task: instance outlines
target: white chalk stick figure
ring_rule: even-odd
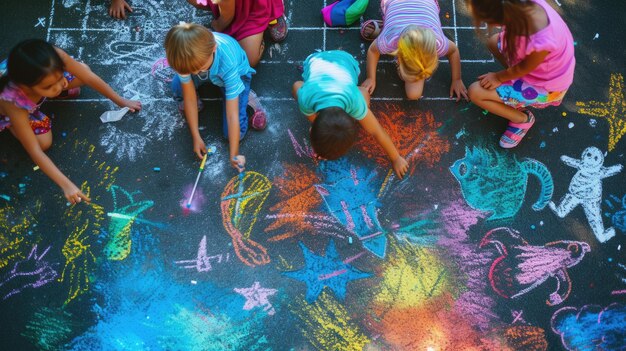
[[[602,179],[612,176],[620,172],[624,168],[620,164],[609,167],[603,167],[604,160],[604,156],[598,148],[594,147],[588,147],[583,152],[580,160],[563,155],[561,159],[565,164],[579,170],[572,179],[567,193],[563,198],[560,204],[557,207],[554,202],[550,201],[549,206],[561,219],[571,212],[579,203],[583,208],[589,223],[595,235],[600,242],[604,242],[615,236],[615,228],[609,227],[605,231],[601,215],[602,183]]]

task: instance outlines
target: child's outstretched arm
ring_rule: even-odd
[[[394,144],[389,136],[379,123],[369,108],[367,114],[363,119],[359,121],[360,125],[370,134],[374,137],[387,154],[392,163],[394,171],[399,178],[402,179],[408,169],[408,163],[404,158],[400,156]]]
[[[378,49],[376,43],[375,39],[371,44],[369,48],[367,53],[366,66],[366,80],[360,85],[367,90],[370,95],[374,92],[376,86],[376,75],[377,65],[380,58],[380,53]]]
[[[27,111],[13,107],[8,110],[11,124],[11,130],[15,136],[23,146],[31,158],[43,172],[61,188],[67,201],[73,204],[80,202],[84,199],[88,204],[91,200],[72,182],[63,174],[43,151],[30,125]]]
[[[193,150],[199,159],[203,159],[204,154],[207,152],[206,146],[200,135],[198,124],[198,116],[197,95],[193,81],[191,79],[186,82],[181,82],[182,93],[183,97],[184,113],[192,138]]]
[[[58,48],[56,49],[62,60],[65,66],[66,71],[72,74],[81,82],[97,91],[104,96],[108,98],[120,107],[128,107],[133,112],[141,110],[141,104],[139,101],[129,100],[121,97],[105,82],[86,65],[78,62],[62,50]]]
[[[245,167],[245,157],[238,157],[240,156],[244,156],[239,154],[240,131],[239,112],[239,98],[238,96],[234,98],[226,101],[226,116],[228,128],[229,152],[231,164],[236,170]]]
[[[446,55],[450,64],[452,80],[451,78],[450,97],[451,99],[455,94],[457,103],[462,97],[468,101],[467,90],[462,80],[461,73],[461,67],[460,54],[458,48],[455,43],[449,40],[449,49]]]
[[[495,73],[491,72],[482,75],[478,77],[481,87],[491,90],[499,87],[502,83],[522,77],[534,70],[542,62],[549,53],[549,51],[542,50],[544,51],[534,51],[527,56],[519,63],[504,70]]]

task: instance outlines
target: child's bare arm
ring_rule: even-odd
[[[303,83],[303,81],[296,81],[292,86],[292,95],[296,101],[297,104],[298,102],[298,92],[301,87],[302,87]],[[306,118],[310,121],[308,122],[313,123],[317,115],[316,113],[310,115],[306,115]]]
[[[450,97],[456,96],[457,97],[456,101],[460,101],[461,97],[468,101],[467,90],[462,80],[461,71],[461,67],[460,54],[458,49],[455,43],[449,40],[449,49],[446,55],[448,59],[450,64],[451,74],[452,79],[451,80]]]
[[[394,144],[389,136],[379,123],[369,108],[367,114],[363,119],[359,121],[360,125],[370,134],[373,136],[386,153],[393,165],[394,170],[398,177],[401,179],[408,169],[408,164],[404,158],[400,156]]]
[[[366,80],[360,85],[365,88],[366,88],[369,94],[372,94],[376,87],[376,73],[377,65],[379,61],[380,57],[380,53],[376,45],[376,41],[373,41],[370,46],[367,53],[366,66]]]
[[[86,65],[78,62],[62,50],[56,47],[56,51],[57,51],[64,63],[66,71],[72,74],[81,81],[88,86],[99,92],[99,93],[108,98],[120,107],[128,107],[133,112],[137,111],[141,109],[141,102],[125,99],[120,96],[105,82]]]
[[[11,131],[20,142],[35,164],[54,182],[62,189],[67,200],[73,204],[84,200],[89,203],[90,199],[85,195],[62,173],[45,153],[42,149],[35,135],[30,126],[27,111],[13,107],[10,112]]]
[[[531,53],[527,56],[519,63],[504,70],[495,73],[496,77],[500,82],[504,82],[515,79],[520,78],[526,75],[532,71],[540,64],[544,61],[545,57],[549,54],[549,51],[542,50],[544,51],[535,51]]]
[[[218,32],[221,32],[229,26],[234,18],[235,12],[235,0],[221,0],[218,5],[219,9],[220,15],[217,19],[212,20],[211,25],[212,29]]]
[[[239,115],[239,96],[226,101],[226,116],[228,128],[229,150],[229,159],[231,164],[234,168],[239,169],[239,166],[245,166],[237,162],[236,157],[240,156],[239,151],[240,134]]]
[[[206,146],[200,135],[198,124],[198,118],[197,95],[193,81],[192,80],[182,83],[181,84],[185,117],[192,137],[193,146],[193,150],[196,154],[198,158],[202,159],[204,154],[206,153]]]

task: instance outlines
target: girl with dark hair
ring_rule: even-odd
[[[556,106],[560,105],[573,80],[575,64],[573,37],[564,21],[554,9],[543,0],[465,0],[470,8],[476,27],[485,22],[489,28],[493,26],[501,26],[503,31],[488,38],[488,48],[505,69],[498,72],[489,72],[478,77],[479,81],[472,84],[469,89],[469,95],[472,102],[486,110],[509,120],[508,126],[500,140],[500,146],[504,148],[516,147],[536,120],[534,116],[526,107],[544,108],[551,105]]]
[[[85,65],[76,61],[63,51],[42,40],[32,39],[20,42],[11,51],[7,60],[0,63],[0,131],[8,128],[20,142],[37,166],[62,189],[67,200],[74,204],[82,200],[91,201],[88,197],[57,168],[44,152],[52,145],[51,120],[38,109],[46,98],[73,97],[79,94],[79,86],[86,84],[110,99],[120,107],[127,107],[134,112],[141,109],[141,102],[123,99],[106,83]]]

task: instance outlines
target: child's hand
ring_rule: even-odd
[[[458,79],[459,80],[453,80],[450,89],[450,96],[452,99],[455,94],[456,96],[456,101],[458,102],[461,98],[462,97],[467,101],[469,100],[467,94],[467,90],[462,80]]]
[[[399,156],[393,161],[393,167],[394,171],[400,180],[401,179],[402,179],[408,170],[408,163],[403,157]]]
[[[365,88],[371,96],[371,93],[372,95],[376,87],[376,82],[374,79],[368,78],[361,84],[361,87]]]
[[[109,15],[112,17],[119,19],[125,19],[126,17],[125,11],[128,10],[129,12],[133,12],[133,10],[131,6],[124,0],[111,0],[111,4],[109,10]]]
[[[478,77],[481,86],[485,89],[491,90],[495,89],[501,85],[502,84],[498,78],[497,77],[496,73],[492,72],[489,72]]]
[[[134,100],[123,99],[121,104],[118,106],[123,107],[128,107],[131,112],[137,112],[141,110],[142,106],[140,101]]]
[[[64,192],[64,196],[66,197],[67,201],[73,204],[79,203],[83,200],[85,200],[88,204],[91,200],[90,199],[72,183],[70,182],[68,185],[62,188]]]
[[[241,172],[245,169],[245,165],[246,161],[245,156],[241,155],[236,155],[238,156],[234,156],[231,160],[231,165],[240,172]]]
[[[205,144],[204,141],[200,138],[194,138],[193,143],[193,150],[199,159],[203,159],[205,153],[206,154],[207,153],[207,149]]]

